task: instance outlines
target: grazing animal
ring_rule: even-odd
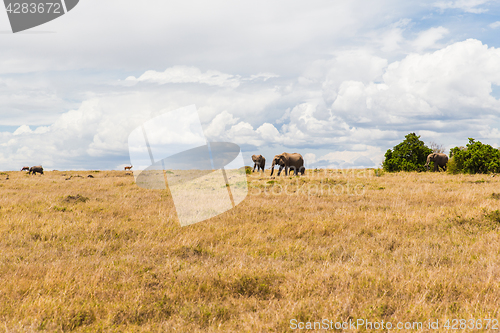
[[[124,170],[132,170],[130,169],[134,166],[126,166],[125,165]]]
[[[283,153],[275,156],[273,160],[271,172],[271,177],[273,174],[275,164],[280,166],[278,173],[278,177],[284,167],[285,170],[285,175],[288,175],[288,169],[293,169],[296,176],[299,172],[303,175],[305,170],[303,158],[301,154],[295,153],[291,154],[287,153]]]
[[[29,169],[29,174],[33,173],[35,175],[37,173],[43,174],[43,167],[41,166],[34,166]]]
[[[434,162],[434,168],[433,172],[438,171],[439,173],[439,167],[443,168],[443,170],[446,170],[446,166],[448,161],[448,157],[446,154],[440,153],[433,153],[428,155],[426,164],[423,166],[425,166],[427,170],[429,170],[429,166],[431,162]]]
[[[29,171],[30,168],[28,166],[24,166],[21,170],[22,171]]]
[[[253,172],[254,172],[256,167],[257,167],[259,172],[261,169],[263,173],[264,172],[265,166],[265,158],[261,155],[252,155],[252,159],[254,163],[254,167],[252,171]]]

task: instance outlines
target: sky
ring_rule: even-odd
[[[81,0],[74,9],[53,21],[13,35],[5,9],[0,7],[0,170],[19,170],[24,166],[43,165],[46,170],[122,169],[130,164],[128,137],[141,124],[162,114],[195,104],[207,141],[233,142],[240,146],[247,165],[252,165],[251,154],[263,154],[270,168],[272,157],[283,152],[303,154],[306,167],[380,167],[386,151],[402,141],[408,133],[417,133],[426,144],[433,142],[447,149],[465,145],[470,137],[498,148],[500,143],[500,1],[476,0],[420,1],[379,0],[327,1],[322,0],[302,1],[288,0],[239,2],[235,1]]]

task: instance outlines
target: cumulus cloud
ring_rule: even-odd
[[[491,84],[498,84],[500,77],[500,50],[483,45],[479,40],[465,40],[451,45],[435,52],[422,54],[411,54],[400,61],[394,62],[389,65],[383,75],[380,83],[371,82],[365,83],[358,81],[343,81],[338,90],[330,93],[336,97],[332,105],[332,110],[344,118],[356,123],[371,122],[401,123],[413,118],[423,116],[467,117],[471,109],[483,110],[478,112],[487,113],[500,111],[500,102],[491,95]]]
[[[127,162],[127,138],[131,130],[157,114],[192,104],[197,105],[207,139],[211,141],[228,141],[237,143],[248,151],[256,149],[302,150],[309,162],[317,165],[356,166],[374,166],[381,162],[385,148],[398,143],[408,132],[418,132],[426,142],[444,140],[447,147],[452,137],[467,132],[495,139],[499,130],[490,122],[487,129],[481,119],[489,116],[496,117],[500,111],[500,101],[492,95],[492,85],[500,85],[500,50],[486,45],[477,40],[470,39],[452,44],[432,52],[411,53],[400,60],[392,62],[363,49],[339,51],[329,59],[316,60],[298,77],[286,79],[267,74],[253,74],[246,77],[214,71],[205,71],[191,67],[172,67],[163,72],[148,71],[138,77],[128,80],[136,83],[125,92],[105,94],[89,98],[78,107],[62,114],[49,125],[36,127],[24,124],[11,133],[0,133],[1,162],[15,169],[21,164],[41,164],[58,169],[62,164],[68,168],[93,167],[86,160],[99,161],[112,168]],[[164,87],[147,83],[170,84],[169,93],[165,95]],[[421,43],[425,49],[435,44],[437,38],[430,38],[431,43]],[[200,85],[184,85],[188,82]]]

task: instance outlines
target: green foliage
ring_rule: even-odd
[[[433,151],[425,145],[423,141],[419,140],[420,136],[418,136],[414,133],[407,134],[404,141],[394,147],[393,150],[388,149],[385,155],[385,159],[382,165],[384,170],[389,172],[406,171],[422,171],[426,168],[424,167],[428,155],[432,153]]]
[[[447,169],[446,167],[447,172],[451,174],[455,174],[460,173],[460,170],[458,168],[454,158],[450,158],[447,164]]]
[[[472,174],[481,173],[500,173],[500,151],[492,146],[482,143],[471,138],[469,138],[469,142],[466,147],[456,147],[451,149],[450,152],[454,165],[454,173],[460,172]]]

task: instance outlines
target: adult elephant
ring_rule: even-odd
[[[264,172],[265,166],[265,162],[266,162],[265,158],[261,155],[252,155],[252,160],[254,163],[254,167],[252,171],[253,172],[254,172],[256,167],[257,167],[259,172],[261,169],[263,173]]]
[[[288,169],[293,169],[296,176],[299,172],[303,175],[305,170],[303,158],[301,154],[295,153],[289,154],[291,153],[283,153],[275,156],[273,160],[271,172],[271,177],[273,174],[275,164],[280,166],[278,173],[278,177],[284,167],[285,170],[285,175],[288,175]]]
[[[426,169],[429,170],[429,166],[431,162],[434,162],[434,168],[433,172],[438,171],[439,171],[439,167],[443,168],[443,170],[446,170],[446,166],[448,161],[448,157],[446,154],[440,153],[433,153],[428,155],[426,164],[425,165]]]
[[[43,167],[41,166],[34,166],[29,169],[29,174],[33,173],[35,175],[37,173],[43,174]]]

